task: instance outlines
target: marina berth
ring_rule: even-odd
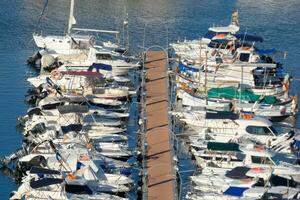
[[[176,62],[173,70],[176,89],[176,111],[171,112],[179,128],[177,136],[182,143],[180,148],[185,148],[186,155],[190,158],[194,168],[188,177],[189,181],[184,182],[190,188],[180,187],[186,191],[185,199],[296,199],[300,198],[299,179],[300,170],[299,155],[299,131],[293,127],[292,120],[298,113],[298,101],[297,94],[290,94],[291,77],[282,64],[275,59],[275,54],[282,53],[273,48],[269,49],[262,49],[259,44],[264,41],[262,37],[249,34],[240,34],[238,24],[225,27],[215,27],[209,28],[209,32],[199,40],[184,41],[170,44],[174,54]],[[184,170],[181,174],[188,173]]]
[[[140,152],[137,145],[139,141],[138,134],[138,114],[131,115],[139,110],[137,99],[139,79],[137,70],[140,66],[139,59],[132,56],[127,56],[127,50],[114,43],[107,41],[100,44],[95,37],[86,32],[99,33],[120,34],[114,31],[72,28],[74,18],[73,14],[74,0],[71,0],[68,33],[64,36],[45,36],[33,34],[34,41],[39,49],[37,53],[28,60],[29,64],[37,64],[40,73],[35,77],[31,77],[26,80],[33,86],[28,92],[26,100],[32,106],[27,111],[26,115],[17,120],[23,134],[23,148],[0,160],[1,168],[6,167],[14,171],[15,180],[20,181],[19,187],[11,195],[10,200],[25,199],[53,199],[57,200],[68,199],[88,199],[93,200],[104,199],[129,199],[130,195],[137,195],[140,178]]]
[[[74,14],[76,0],[69,0],[70,5],[66,32],[62,34],[40,34],[35,31],[32,35],[34,44],[35,52],[27,61],[30,72],[25,76],[29,87],[25,96],[26,108],[23,115],[17,119],[17,128],[23,143],[16,151],[0,158],[0,169],[15,181],[16,186],[11,193],[9,200],[137,200],[214,200],[218,199],[233,200],[300,199],[300,132],[297,128],[298,98],[293,86],[293,73],[278,55],[285,59],[287,53],[277,49],[283,45],[277,44],[270,48],[269,39],[250,33],[239,24],[239,11],[234,11],[228,26],[210,26],[207,33],[195,39],[175,42],[175,32],[167,33],[167,48],[163,38],[145,38],[149,32],[147,27],[151,20],[144,25],[143,38],[131,37],[129,46],[129,37],[134,31],[128,28],[128,16],[126,6],[124,10],[125,18],[122,25],[123,31],[73,27],[77,23]],[[109,19],[106,12],[101,12],[104,21],[108,19],[110,27],[121,27],[117,23],[120,14]],[[48,4],[47,0],[39,20],[40,24]],[[199,30],[197,26],[187,26],[186,30]],[[107,13],[118,13],[110,7]],[[78,2],[78,8],[86,3]],[[156,34],[162,31],[153,29]],[[87,26],[95,25],[97,20]],[[138,19],[137,26],[141,25]],[[59,31],[63,32],[63,26]]]

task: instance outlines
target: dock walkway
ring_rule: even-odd
[[[146,124],[146,139],[148,144],[146,157],[148,177],[147,186],[147,199],[163,200],[176,199],[175,188],[176,175],[174,174],[172,156],[173,158],[173,146],[171,141],[171,137],[169,129],[168,102],[168,75],[167,68],[168,62],[165,53],[162,51],[151,51],[146,54],[145,70],[146,68],[147,73],[145,84],[145,90],[146,94],[145,101],[145,114],[147,119]]]

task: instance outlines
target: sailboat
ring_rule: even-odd
[[[74,30],[80,32],[80,31],[87,32],[93,32],[102,33],[115,34],[118,39],[119,31],[101,30],[92,29],[72,28],[77,23],[74,14],[74,0],[70,0],[70,12],[69,16],[67,34],[63,36],[55,35],[43,36],[34,32],[33,37],[35,44],[41,49],[45,49],[48,53],[57,54],[77,54],[83,52],[87,53],[90,48],[96,47],[96,41],[94,37],[90,35],[76,34],[70,33]]]

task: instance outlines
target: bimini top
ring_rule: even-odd
[[[248,34],[235,34],[234,36],[238,39],[251,42],[263,42],[263,38],[262,37]]]

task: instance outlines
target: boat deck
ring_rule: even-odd
[[[146,98],[145,101],[145,111],[147,120],[146,125],[146,137],[148,145],[147,152],[147,164],[148,178],[147,189],[148,193],[147,195],[148,199],[162,200],[175,199],[175,195],[174,191],[176,178],[173,171],[172,154],[173,156],[171,138],[169,130],[168,101],[168,82],[167,65],[168,65],[165,53],[162,51],[151,51],[146,54],[145,68],[147,71],[147,75],[145,85]]]

